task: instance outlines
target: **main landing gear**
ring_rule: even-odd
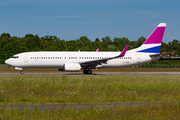
[[[24,71],[22,70],[19,72],[22,74],[24,74]]]
[[[84,69],[83,72],[85,74],[92,74],[92,70],[88,69]]]

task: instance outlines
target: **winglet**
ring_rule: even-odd
[[[100,49],[99,48],[95,51],[98,52],[99,52]]]
[[[129,46],[128,44],[123,50],[121,53],[118,57],[123,57],[126,53],[127,50]]]

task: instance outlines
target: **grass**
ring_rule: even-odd
[[[16,75],[0,75],[0,104],[28,104],[51,103],[94,103],[117,102],[127,102],[162,101],[179,101],[180,97],[180,76],[156,75],[73,75],[49,75],[51,76],[45,75],[40,76]]]
[[[154,120],[175,119],[180,119],[180,105],[179,101],[180,97],[180,75],[113,75],[47,75],[0,75],[0,104],[27,104],[60,103],[94,103],[117,102],[132,102],[163,101],[159,104],[154,104],[146,106],[128,107],[124,106],[104,108],[98,107],[80,110],[76,110],[69,108],[40,111],[38,108],[32,109],[25,108],[25,109],[0,108],[0,119],[36,119],[43,120],[47,119],[60,120],[58,119],[67,120],[82,120],[86,119],[101,120],[118,119],[139,120],[150,119]]]
[[[28,120],[32,119],[45,120],[49,119],[58,120],[60,119],[65,120],[82,120],[86,119],[91,120],[91,119],[96,120],[109,120],[113,119],[124,120],[148,120],[146,119],[153,120],[158,120],[175,119],[179,119],[180,117],[180,105],[179,103],[173,104],[165,104],[163,103],[159,105],[150,105],[145,107],[129,108],[122,107],[116,108],[107,108],[107,109],[95,107],[96,108],[90,108],[86,110],[81,110],[79,111],[70,109],[66,109],[49,111],[38,111],[38,109],[31,110],[29,109],[20,110],[18,109],[0,109],[0,119],[24,119]]]

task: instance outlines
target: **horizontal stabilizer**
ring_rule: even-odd
[[[149,56],[153,56],[164,55],[176,52],[174,51],[171,52],[161,53],[151,55]]]

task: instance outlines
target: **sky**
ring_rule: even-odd
[[[159,23],[163,22],[167,23],[165,34],[163,40],[163,42],[167,43],[172,41],[175,39],[180,40],[180,0],[0,0],[0,34],[4,33],[8,33],[12,36],[23,37],[27,34],[35,34],[39,36],[39,37],[43,37],[47,35],[56,36],[61,39],[68,40],[75,40],[83,36],[87,36],[92,42],[97,38],[101,39],[104,37],[109,36],[112,40],[115,37],[125,37],[132,41],[136,41],[142,36],[146,38],[152,33]]]

